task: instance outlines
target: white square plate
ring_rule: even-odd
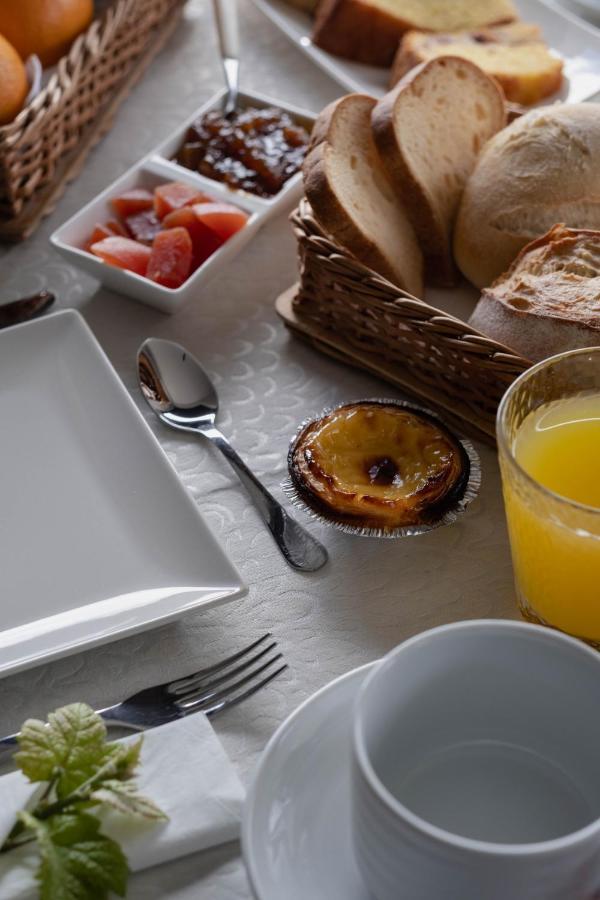
[[[202,301],[202,292],[213,277],[231,261],[251,239],[259,228],[273,216],[296,205],[302,194],[302,178],[300,172],[291,177],[273,198],[262,198],[245,191],[231,189],[226,185],[181,166],[172,160],[183,142],[189,126],[204,113],[220,107],[225,91],[221,91],[180,125],[178,129],[54,232],[50,239],[55,248],[72,263],[86,270],[112,290],[128,295],[167,314],[172,314],[191,299]],[[159,184],[173,181],[185,182],[212,196],[217,201],[235,204],[250,216],[244,227],[206,260],[179,288],[170,289],[132,272],[108,264],[83,248],[95,225],[116,218],[109,203],[112,198],[133,188],[153,189]],[[261,94],[239,93],[240,106],[278,106],[310,130],[315,122],[311,113]]]
[[[539,25],[546,41],[565,61],[563,89],[548,99],[544,103],[550,103],[559,100],[572,103],[587,100],[600,91],[600,31],[584,22],[574,15],[543,0],[514,0],[521,19]],[[388,86],[389,70],[356,63],[334,56],[313,45],[310,39],[312,24],[308,15],[292,7],[284,0],[253,0],[266,16],[319,66],[348,91],[365,92],[377,97],[384,94]]]
[[[0,570],[2,574],[2,601],[0,607],[0,676],[173,619],[190,610],[241,597],[247,590],[215,539],[83,318],[75,311],[65,311],[0,332],[0,418],[3,426],[0,447]]]

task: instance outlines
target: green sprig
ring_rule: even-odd
[[[121,897],[125,896],[129,871],[126,858],[118,844],[100,831],[101,821],[89,811],[96,807],[110,807],[122,814],[156,821],[168,818],[153,802],[139,793],[133,776],[139,764],[142,740],[126,744],[108,742],[104,721],[86,704],[72,704],[50,714],[46,723],[34,719],[25,721],[18,738],[19,748],[14,757],[16,763],[31,783],[45,782],[45,788],[33,809],[19,812],[14,826],[0,849],[2,854],[36,841],[41,862],[36,874],[42,900],[105,900],[111,891]]]

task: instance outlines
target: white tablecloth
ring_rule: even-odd
[[[215,378],[222,404],[221,427],[267,485],[279,496],[289,440],[300,420],[329,404],[355,398],[397,393],[379,381],[326,359],[288,335],[273,310],[273,299],[296,278],[295,244],[285,215],[270,223],[206,291],[174,318],[107,291],[61,259],[48,243],[48,235],[222,86],[209,0],[192,0],[173,38],[121,108],[112,131],[90,155],[84,170],[34,236],[22,245],[0,249],[1,299],[20,297],[46,287],[58,294],[58,307],[76,307],[82,312],[149,422],[216,535],[222,541],[250,588],[249,597],[155,630],[0,680],[0,732],[15,731],[23,719],[80,699],[101,707],[149,684],[180,675],[223,657],[269,630],[273,632],[291,668],[259,695],[217,720],[216,727],[243,780],[248,780],[262,747],[280,722],[307,696],[339,674],[382,655],[402,639],[431,625],[464,618],[516,616],[511,570],[495,452],[482,446],[483,485],[480,497],[458,525],[400,542],[356,539],[311,524],[329,549],[332,562],[325,573],[302,577],[288,568],[226,465],[210,448],[167,431],[147,412],[136,389],[135,350],[148,334],[180,340],[195,352]],[[248,0],[242,0],[243,85],[317,111],[342,91],[289,44]],[[229,845],[136,877],[129,896],[135,900],[229,900],[250,896],[237,845]]]

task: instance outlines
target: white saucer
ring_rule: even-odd
[[[353,855],[350,827],[351,724],[354,698],[373,663],[361,667],[335,680],[307,700],[280,727],[269,742],[263,754],[245,805],[242,833],[242,849],[250,883],[256,900],[371,900],[362,882]]]

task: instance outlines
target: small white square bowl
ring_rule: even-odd
[[[55,231],[50,238],[52,245],[72,263],[87,271],[110,289],[129,296],[168,314],[174,313],[193,297],[197,297],[213,276],[230,262],[269,218],[297,204],[302,192],[302,173],[295,174],[273,198],[262,198],[242,190],[236,190],[177,164],[172,159],[181,145],[191,123],[203,114],[220,106],[224,94],[222,90],[192,115],[167,139],[137,163]],[[180,181],[192,185],[214,197],[215,201],[232,203],[250,215],[246,225],[203,263],[179,288],[170,289],[137,274],[108,264],[83,248],[96,224],[116,218],[109,201],[114,197],[133,188],[153,189],[161,183]],[[277,106],[309,130],[314,123],[314,114],[263,95],[242,93],[239,98],[242,106]]]

